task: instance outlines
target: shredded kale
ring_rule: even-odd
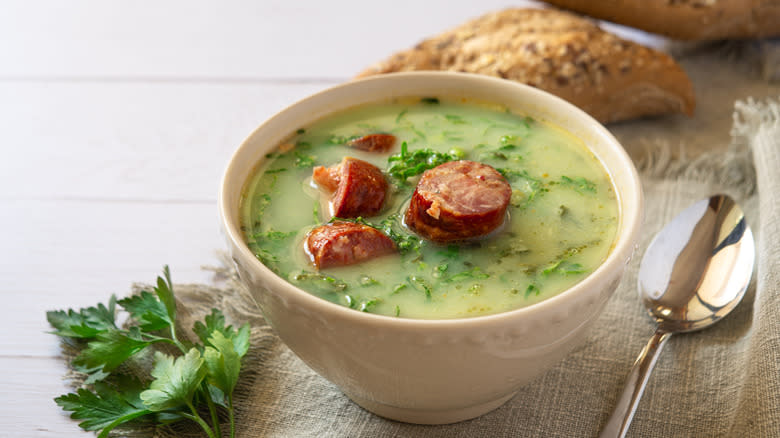
[[[416,235],[405,232],[400,224],[400,216],[397,214],[392,214],[384,219],[378,224],[370,223],[361,217],[353,218],[343,218],[333,217],[329,223],[338,222],[353,222],[372,227],[378,230],[390,238],[395,244],[400,254],[403,255],[412,252],[419,254],[423,240]]]
[[[444,116],[446,120],[453,124],[468,124],[468,122],[460,116],[451,114],[447,114]]]
[[[505,135],[500,137],[499,141],[502,146],[511,146],[516,147],[516,142],[517,144],[520,140],[519,136],[514,135]]]
[[[395,294],[408,287],[406,283],[400,283],[395,286],[392,291],[391,294]]]
[[[476,266],[470,269],[462,271],[450,277],[445,280],[447,282],[458,282],[470,279],[485,279],[490,277],[490,275],[481,270],[478,266]]]
[[[303,270],[299,273],[293,275],[289,278],[294,282],[299,283],[306,283],[317,289],[332,292],[340,292],[346,290],[349,286],[342,280],[322,273]]]
[[[306,168],[311,167],[315,164],[315,157],[311,155],[304,154],[298,151],[294,152],[296,158],[294,163],[296,167],[302,168]]]
[[[407,130],[411,132],[417,136],[420,140],[424,141],[428,138],[425,133],[415,127],[414,123],[413,123],[405,117],[408,111],[409,110],[405,109],[399,113],[396,118],[396,124],[398,130]]]
[[[524,243],[518,239],[511,239],[506,247],[501,248],[499,251],[500,256],[504,257],[517,255],[529,253],[531,249]]]
[[[297,233],[295,231],[285,232],[270,230],[263,232],[255,232],[249,236],[248,244],[258,259],[272,270],[278,273],[277,264],[279,260],[275,254],[279,252],[284,251],[288,244],[286,241]]]
[[[542,276],[547,276],[555,273],[563,275],[567,275],[580,274],[585,272],[581,264],[577,263],[572,263],[565,260],[557,260],[557,261],[549,265],[542,270],[541,273]]]
[[[523,156],[517,153],[513,154],[508,152],[518,149],[516,148],[518,147],[512,144],[508,144],[499,147],[495,149],[481,152],[479,156],[481,160],[486,160],[495,159],[505,161],[511,160],[514,161],[519,161],[523,160]],[[502,170],[507,171],[507,168]]]
[[[459,253],[460,246],[455,244],[449,244],[445,250],[438,251],[437,254],[443,256],[447,258],[454,259],[458,257]]]
[[[359,311],[366,312],[371,312],[371,309],[381,302],[381,298],[373,298],[369,300],[361,301],[360,303],[357,307]]]
[[[430,300],[432,297],[432,291],[430,285],[422,278],[415,276],[410,276],[406,278],[408,282],[415,290],[421,291],[425,293],[426,299]]]
[[[539,196],[549,191],[549,187],[541,180],[530,175],[526,169],[518,170],[503,168],[497,168],[496,170],[503,175],[512,186],[514,190],[510,203],[515,207],[522,209],[526,208]]]
[[[367,287],[375,285],[379,285],[381,283],[375,279],[374,278],[364,274],[360,278],[360,285],[363,287]]]
[[[312,211],[313,219],[315,224],[320,224],[321,221],[319,215],[319,201],[315,200],[314,202],[313,213]]]
[[[400,123],[405,116],[408,112],[408,109],[403,109],[397,116],[395,120],[396,123]]]
[[[564,186],[570,187],[580,194],[589,193],[596,193],[596,184],[593,182],[583,177],[576,177],[572,178],[567,176],[561,176],[560,180],[558,183]]]
[[[271,230],[264,232],[259,232],[252,234],[251,238],[253,238],[256,242],[264,240],[269,241],[276,241],[283,240],[296,234],[296,231],[284,232]]]
[[[336,145],[341,145],[346,144],[350,141],[361,137],[358,135],[346,136],[342,136],[334,134],[331,134],[331,135],[328,140],[328,143]]]
[[[402,228],[400,224],[400,216],[397,214],[393,214],[382,220],[379,227],[376,227],[394,241],[399,251],[402,255],[412,252],[419,253],[423,241],[416,235],[400,231]]]

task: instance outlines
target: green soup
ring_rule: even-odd
[[[350,109],[299,129],[258,167],[244,189],[241,207],[242,229],[249,247],[266,266],[291,283],[323,299],[361,311],[406,318],[439,319],[480,316],[520,308],[554,296],[581,280],[601,264],[612,248],[618,222],[618,207],[612,183],[598,159],[576,138],[560,128],[493,105],[425,98],[400,100]],[[459,244],[440,245],[420,238],[403,225],[403,216],[420,175],[404,178],[401,174],[419,162],[402,167],[414,155],[430,160],[466,159],[488,164],[503,174],[513,189],[505,225],[486,238]],[[377,216],[355,219],[379,229],[395,239],[399,252],[354,265],[317,270],[302,247],[308,231],[331,220],[321,194],[312,182],[312,167],[337,165],[345,155],[362,159],[382,169],[391,187],[382,210]],[[364,152],[345,145],[350,139],[373,133],[390,133],[398,138],[389,153]]]

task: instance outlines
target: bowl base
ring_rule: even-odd
[[[432,425],[449,424],[472,419],[487,413],[497,408],[505,403],[514,396],[516,392],[488,402],[468,407],[442,410],[424,410],[391,406],[349,394],[346,394],[350,399],[364,409],[377,415],[392,420],[409,423]]]

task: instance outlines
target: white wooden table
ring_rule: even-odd
[[[110,294],[127,295],[132,283],[153,281],[166,263],[171,267],[174,282],[210,281],[200,266],[218,263],[214,253],[224,247],[217,219],[216,196],[222,172],[233,150],[256,126],[281,108],[311,93],[346,80],[368,64],[481,13],[527,2],[495,0],[467,1],[398,0],[380,3],[344,0],[298,2],[281,0],[210,2],[201,0],[149,1],[83,0],[4,0],[0,9],[0,276],[2,335],[0,339],[0,436],[88,436],[51,399],[70,390],[62,379],[65,369],[57,338],[47,332],[46,310],[84,307],[107,301]]]

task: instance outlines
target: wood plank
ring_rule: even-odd
[[[265,0],[261,2],[212,2],[204,0],[175,0],[156,3],[152,9],[147,3],[98,0],[72,0],[65,2],[54,0],[6,0],[0,20],[0,77],[49,78],[55,77],[238,78],[289,78],[293,77],[346,79],[365,67],[399,49],[408,47],[427,37],[477,15],[506,7],[533,3],[528,1],[483,0],[478,2],[427,1],[424,5],[414,0],[397,0],[378,7],[376,3],[352,0],[337,0],[325,2],[292,2],[281,0]]]
[[[226,248],[220,231],[215,203],[86,202],[82,201],[21,201],[0,201],[0,239],[3,243],[3,252],[0,256],[0,276],[3,280],[2,290],[3,304],[0,308],[0,317],[5,327],[13,329],[14,336],[0,337],[0,356],[54,357],[60,353],[56,337],[47,333],[50,329],[45,318],[45,311],[90,306],[107,301],[112,293],[120,297],[128,295],[133,282],[153,283],[164,265],[169,264],[174,283],[211,282],[211,273],[203,270],[202,265],[218,265],[217,252]]]
[[[0,82],[0,136],[5,157],[0,162],[0,199],[84,199],[214,201],[224,169],[234,150],[263,121],[286,106],[333,83],[270,84],[258,83],[142,82],[12,82]]]
[[[62,378],[66,368],[63,362],[51,359],[31,358],[20,359],[0,357],[0,398],[0,404],[3,408],[0,412],[0,436],[9,437],[87,437],[95,435],[83,431],[77,426],[78,422],[70,419],[67,414],[54,403],[53,398],[71,391]]]

